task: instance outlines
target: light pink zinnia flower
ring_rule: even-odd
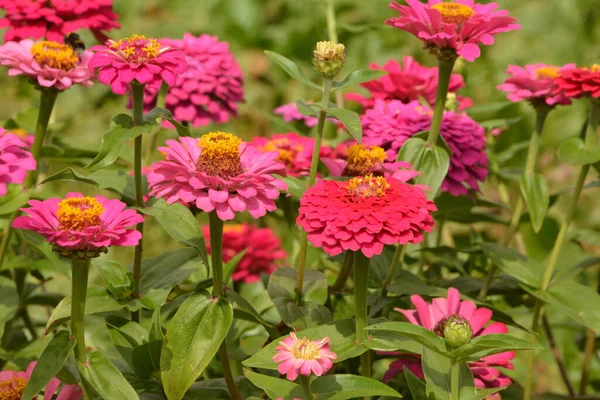
[[[448,174],[441,188],[445,191],[455,196],[465,195],[469,193],[469,189],[479,191],[478,181],[484,181],[488,174],[488,160],[485,148],[486,141],[484,128],[464,114],[452,112],[444,112],[440,133],[454,154],[451,160]],[[378,100],[372,109],[368,110],[361,118],[363,127],[363,142],[368,145],[376,145],[386,149],[388,160],[392,161],[396,160],[401,147],[409,138],[418,133],[429,130],[432,118],[432,111],[415,101],[405,105],[399,101],[387,101]]]
[[[17,372],[8,370],[0,372],[0,399],[5,400],[18,400],[22,398],[22,395],[34,369],[36,362],[31,362],[25,371]],[[48,384],[44,387],[44,400],[49,400],[53,399],[53,395],[57,393],[56,400],[79,400],[83,398],[83,394],[78,385],[69,385],[63,384],[58,378],[52,378]]]
[[[180,201],[195,203],[196,207],[206,212],[216,210],[220,220],[232,220],[237,212],[248,211],[253,218],[258,218],[276,209],[274,199],[278,198],[281,190],[286,190],[287,184],[271,175],[276,174],[285,176],[285,166],[277,161],[279,152],[264,152],[243,142],[232,134],[221,132],[211,132],[198,139],[190,137],[181,137],[177,140],[167,140],[167,147],[160,147],[159,151],[166,153],[166,160],[153,164],[151,172],[147,175],[150,188],[150,196],[163,198],[169,203]]]
[[[499,322],[493,322],[488,325],[492,317],[492,311],[485,308],[477,308],[473,302],[468,300],[461,301],[459,291],[454,288],[449,288],[447,298],[434,298],[431,303],[427,303],[421,296],[415,295],[411,296],[411,301],[417,310],[405,310],[397,308],[395,310],[403,314],[411,324],[421,326],[443,337],[444,328],[447,320],[451,317],[458,316],[463,318],[470,324],[474,337],[492,334],[504,334],[508,332],[507,326]],[[513,381],[494,367],[513,369],[512,360],[515,356],[514,352],[504,352],[484,357],[478,361],[468,363],[475,379],[476,387],[480,389],[489,388],[497,388],[510,385]],[[419,356],[411,355],[403,355],[400,359],[392,363],[384,376],[384,382],[388,381],[398,374],[402,373],[404,365],[406,366],[421,379],[424,379]]]
[[[563,67],[558,67],[539,63],[541,64],[526,65],[522,67],[511,64],[506,72],[509,76],[504,83],[498,86],[497,89],[502,90],[508,93],[508,99],[514,102],[519,102],[525,100],[531,102],[534,106],[543,105],[551,106],[571,104],[571,100],[562,91],[558,90],[557,80],[563,72],[575,69],[575,64],[568,64]]]
[[[91,29],[95,35],[121,26],[116,21],[118,17],[112,10],[112,0],[0,0],[0,8],[6,10],[4,17],[0,19],[0,27],[9,27],[4,36],[5,41],[11,41],[29,38],[39,39],[44,37],[53,41],[62,41],[64,36],[79,29]]]
[[[98,80],[105,85],[109,85],[114,93],[120,95],[125,94],[130,84],[135,81],[152,89],[159,90],[163,81],[170,86],[174,85],[178,76],[182,74],[187,70],[187,66],[184,54],[180,51],[171,47],[162,45],[154,39],[138,35],[134,35],[118,41],[108,40],[105,46],[95,46],[90,49],[95,52],[89,62],[90,71],[98,70]]]
[[[22,140],[17,135],[8,132],[4,129],[0,127],[0,196],[4,196],[7,192],[7,184],[22,184],[26,179],[28,172],[36,169],[36,162],[29,150],[29,145]]]
[[[388,19],[387,24],[406,31],[412,34],[424,42],[429,51],[438,56],[454,58],[458,55],[469,61],[473,61],[481,55],[479,44],[490,45],[494,43],[494,34],[520,29],[520,25],[514,23],[515,19],[509,16],[508,11],[497,10],[498,4],[494,3],[482,4],[474,3],[474,0],[458,0],[445,2],[441,0],[428,0],[428,4],[424,4],[417,0],[406,0],[407,6],[401,5],[395,2],[390,3],[390,8],[399,12],[400,16]],[[445,53],[450,49],[450,54]]]
[[[315,140],[292,132],[283,134],[274,134],[271,138],[259,137],[254,137],[250,143],[250,145],[254,146],[263,151],[275,151],[279,152],[278,160],[284,164],[288,175],[296,177],[304,176],[308,176],[310,172],[312,156]]]
[[[90,252],[99,254],[111,246],[137,246],[142,234],[136,230],[128,228],[144,221],[143,217],[134,210],[126,209],[126,204],[116,199],[108,199],[102,196],[88,197],[80,193],[68,193],[65,199],[53,198],[44,201],[32,200],[28,203],[31,207],[20,209],[27,215],[18,217],[14,220],[13,227],[32,231],[41,235],[54,246],[55,250],[66,256],[74,251]]]
[[[20,75],[28,77],[41,86],[47,88],[53,88],[60,91],[65,90],[75,84],[89,87],[93,85],[92,79],[93,75],[88,71],[88,62],[92,56],[92,52],[86,51],[79,57],[70,46],[60,43],[48,41],[36,42],[28,38],[19,42],[8,42],[0,46],[0,64],[9,68],[8,73],[10,77]]]
[[[333,361],[337,358],[336,354],[330,351],[329,338],[324,338],[320,340],[314,341],[309,340],[305,337],[298,339],[295,333],[291,332],[289,336],[281,341],[275,349],[279,351],[273,358],[274,362],[279,363],[278,370],[280,374],[286,374],[287,380],[294,381],[300,375],[309,376],[313,374],[317,376],[321,376],[327,372],[333,365]]]
[[[276,108],[274,111],[275,114],[281,115],[285,122],[302,121],[306,127],[311,128],[318,124],[318,118],[301,114],[298,110],[296,103],[289,103]]]

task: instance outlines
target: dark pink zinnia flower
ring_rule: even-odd
[[[468,300],[461,301],[459,292],[454,288],[449,288],[447,298],[434,298],[431,303],[427,303],[421,296],[415,295],[411,296],[411,301],[417,310],[405,310],[397,308],[395,310],[403,314],[411,324],[418,325],[443,336],[445,322],[451,317],[460,316],[470,324],[474,337],[492,334],[504,334],[509,331],[505,324],[498,322],[489,323],[492,317],[492,311],[485,308],[477,308],[473,302]],[[468,363],[475,379],[475,384],[478,389],[505,387],[512,384],[512,380],[501,373],[496,367],[513,369],[512,360],[515,356],[514,352],[505,352],[481,358],[479,361]],[[391,364],[383,379],[385,383],[404,371],[402,367],[407,366],[414,374],[423,379],[420,356],[402,353],[400,358]]]
[[[518,102],[526,100],[535,105],[544,104],[549,106],[564,105],[571,104],[571,99],[558,90],[557,79],[564,72],[574,69],[575,64],[569,64],[563,67],[558,67],[539,63],[522,67],[511,64],[506,72],[509,76],[504,83],[496,87],[508,93],[508,99],[514,102]]]
[[[270,228],[261,228],[248,224],[225,224],[223,231],[223,261],[228,262],[238,254],[245,250],[245,252],[232,275],[233,282],[239,282],[250,283],[259,281],[262,273],[270,275],[287,256],[286,252],[282,249],[281,242]],[[210,253],[210,231],[208,226],[203,226],[203,232],[209,255]]]
[[[558,90],[571,98],[580,98],[584,96],[589,96],[595,99],[600,98],[600,64],[595,64],[590,67],[576,68],[564,71],[561,71],[560,75],[557,79]]]
[[[0,371],[0,399],[5,400],[20,400],[35,367],[36,362],[31,362],[25,371],[17,372],[9,370],[4,371]],[[44,388],[44,400],[51,399],[54,394],[57,393],[56,400],[79,400],[83,398],[83,393],[78,385],[69,385],[63,384],[58,378],[52,378],[48,384]]]
[[[382,252],[384,245],[418,243],[423,240],[423,231],[431,232],[435,224],[430,213],[436,210],[435,204],[427,199],[422,188],[404,183],[393,178],[375,177],[371,174],[364,177],[357,177],[345,182],[329,180],[322,180],[307,190],[301,199],[297,223],[307,232],[309,241],[316,247],[322,247],[327,254],[336,255],[346,250],[360,251],[369,258]]]
[[[152,165],[152,171],[147,174],[151,196],[164,198],[168,203],[182,201],[186,203],[194,203],[196,207],[206,212],[216,211],[221,220],[232,220],[237,212],[248,211],[253,218],[258,218],[276,209],[274,199],[278,198],[281,190],[287,190],[287,185],[272,174],[286,175],[285,166],[277,160],[280,154],[274,151],[264,152],[243,142],[233,134],[221,132],[211,132],[198,139],[190,137],[181,137],[177,140],[167,140],[166,145],[158,150],[166,154],[166,159]]]
[[[329,341],[327,337],[320,340],[312,341],[305,337],[298,339],[295,333],[291,332],[289,336],[282,340],[276,348],[278,352],[273,358],[274,362],[278,363],[278,370],[280,374],[285,374],[288,380],[293,381],[300,375],[309,376],[313,374],[317,376],[322,376],[333,366],[333,362],[338,356],[330,350]]]
[[[478,181],[484,181],[488,174],[488,160],[485,148],[485,129],[463,113],[445,112],[443,118],[440,133],[448,145],[454,153],[452,157],[448,174],[442,186],[443,190],[455,196],[465,195],[469,193],[469,189],[479,190]],[[388,160],[395,161],[404,142],[417,133],[429,130],[432,118],[432,111],[415,101],[407,104],[395,100],[389,101],[378,100],[372,109],[367,110],[361,119],[363,126],[363,142],[368,145],[376,145],[386,149]]]
[[[112,11],[112,0],[0,0],[0,8],[6,11],[4,18],[0,18],[0,27],[9,27],[4,36],[5,41],[15,41],[28,38],[40,39],[44,37],[49,40],[62,42],[64,36],[80,29],[91,29],[95,34],[120,27],[117,21],[118,16]]]
[[[304,176],[308,176],[310,172],[312,155],[314,148],[315,140],[314,139],[299,135],[296,133],[291,132],[283,134],[274,134],[271,138],[259,137],[254,137],[249,144],[258,148],[263,151],[275,151],[279,152],[278,160],[284,164],[288,175],[296,177]]]
[[[133,35],[131,37],[117,41],[108,40],[105,46],[95,46],[90,49],[95,52],[89,62],[90,71],[98,70],[98,80],[105,85],[109,85],[115,94],[122,95],[126,93],[130,84],[135,81],[139,84],[143,84],[152,89],[159,90],[163,81],[170,86],[174,85],[178,76],[184,73],[187,68],[184,54],[180,51],[171,47],[162,45],[154,39],[147,39],[143,36]]]
[[[7,192],[7,184],[22,184],[26,179],[28,172],[36,169],[36,162],[29,150],[30,146],[26,142],[22,140],[15,134],[7,132],[4,128],[0,128],[0,196],[4,196]]]
[[[387,24],[406,31],[412,34],[424,42],[427,48],[436,55],[451,50],[451,55],[441,54],[452,57],[458,55],[469,61],[473,61],[481,55],[479,45],[490,45],[494,43],[494,34],[520,29],[520,25],[514,23],[515,19],[509,16],[508,11],[497,10],[498,4],[494,3],[482,4],[474,3],[474,0],[458,0],[445,2],[441,0],[429,0],[426,5],[417,0],[406,0],[407,7],[394,2],[390,3],[390,8],[399,12],[400,16],[388,19]]]

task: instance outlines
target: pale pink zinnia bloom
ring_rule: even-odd
[[[481,4],[475,3],[474,0],[457,0],[453,1],[431,0],[424,4],[418,0],[406,0],[407,6],[401,5],[395,2],[390,3],[390,8],[399,12],[400,16],[391,18],[386,21],[387,24],[406,31],[412,34],[424,42],[428,49],[436,55],[454,57],[458,55],[469,61],[473,61],[481,55],[479,45],[490,45],[494,43],[494,34],[520,29],[520,25],[514,23],[515,19],[505,10],[496,10],[499,5],[495,3]],[[450,49],[451,55],[443,54]]]
[[[296,103],[289,103],[279,107],[274,110],[274,113],[282,116],[283,120],[288,123],[296,121],[301,121],[306,127],[311,128],[318,124],[318,118],[311,116],[306,116],[300,113],[298,110]]]
[[[309,340],[305,337],[298,339],[295,333],[291,332],[289,336],[281,341],[275,349],[279,352],[273,358],[274,362],[278,363],[278,370],[280,374],[285,374],[288,380],[293,381],[300,375],[309,376],[313,374],[317,376],[322,376],[333,366],[333,362],[337,357],[336,353],[331,352],[329,344],[329,337],[314,341]]]
[[[26,179],[28,172],[36,169],[36,162],[29,150],[30,146],[15,134],[8,132],[0,127],[0,196],[4,196],[7,192],[7,184],[22,184]]]
[[[34,369],[36,362],[31,362],[25,371],[17,372],[9,370],[4,371],[0,371],[0,399],[5,400],[18,400],[22,398],[22,395]],[[83,394],[78,385],[69,385],[63,384],[58,378],[52,378],[48,384],[44,387],[44,400],[50,400],[54,398],[52,395],[57,394],[56,400],[79,400],[83,398]]]
[[[34,82],[45,88],[53,88],[60,91],[65,90],[75,84],[89,87],[93,85],[92,79],[93,75],[88,69],[88,63],[92,56],[91,52],[85,51],[80,58],[70,46],[60,43],[48,41],[36,42],[28,38],[19,42],[8,42],[0,46],[0,64],[9,68],[8,72],[9,76],[23,76],[31,78]]]
[[[53,198],[44,201],[32,200],[28,203],[30,207],[20,209],[27,215],[16,217],[12,227],[33,231],[41,235],[60,252],[80,251],[98,253],[111,246],[136,246],[141,238],[141,233],[134,229],[127,229],[144,221],[143,217],[134,210],[126,209],[126,204],[116,199],[108,199],[102,196],[88,197],[80,193],[68,193],[65,199]]]
[[[575,69],[575,64],[568,64],[563,67],[558,67],[539,63],[522,67],[514,65],[510,65],[506,72],[509,76],[504,83],[498,86],[497,89],[502,90],[508,93],[508,99],[514,102],[519,102],[525,100],[531,102],[534,106],[543,105],[551,106],[571,104],[571,100],[562,91],[558,90],[557,79],[562,75],[560,73]]]
[[[421,296],[415,295],[411,296],[411,301],[417,310],[407,310],[396,308],[395,310],[403,314],[411,324],[421,326],[443,337],[444,328],[447,321],[450,317],[459,316],[465,319],[471,326],[474,337],[492,334],[504,334],[509,331],[505,324],[498,322],[489,323],[492,317],[492,311],[485,308],[479,308],[470,300],[461,301],[459,291],[454,288],[449,288],[447,298],[434,298],[431,303],[427,303]],[[468,363],[475,379],[477,389],[505,387],[511,384],[512,380],[501,373],[496,367],[514,369],[511,359],[515,356],[514,352],[505,352],[484,357],[477,361]],[[391,364],[383,379],[385,383],[402,372],[405,365],[422,380],[423,374],[421,367],[420,357],[413,355],[402,355],[399,359]]]
[[[274,134],[271,138],[261,137],[254,137],[249,144],[258,148],[264,151],[275,151],[279,152],[278,160],[284,164],[288,175],[296,177],[308,176],[310,172],[312,155],[314,148],[315,140],[311,138],[299,135],[296,133],[291,132],[283,134]]]
[[[198,139],[190,137],[181,137],[177,140],[167,140],[166,145],[158,150],[166,154],[166,159],[154,164],[147,176],[149,184],[151,196],[163,198],[169,203],[179,202],[194,203],[196,207],[206,212],[216,211],[220,220],[232,220],[237,212],[248,211],[253,218],[258,218],[276,209],[274,199],[278,198],[281,190],[287,190],[287,185],[272,174],[286,175],[285,166],[277,160],[280,154],[274,151],[264,152],[243,142],[233,134],[221,132],[211,132]]]
[[[120,95],[125,94],[131,83],[143,84],[152,89],[159,90],[163,81],[169,86],[174,85],[178,76],[182,74],[187,70],[187,66],[184,55],[181,51],[171,47],[161,45],[157,40],[138,35],[133,36],[118,41],[108,40],[105,46],[95,46],[89,49],[96,52],[89,61],[89,71],[98,70],[98,80],[105,85],[109,85],[114,93]]]

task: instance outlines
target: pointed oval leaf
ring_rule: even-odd
[[[440,354],[448,354],[446,343],[443,338],[428,330],[420,326],[404,322],[385,322],[366,327],[370,331],[381,331],[394,332],[410,338],[416,341],[426,347]]]
[[[186,127],[174,119],[172,112],[164,108],[157,107],[153,109],[144,115],[144,121],[149,123],[156,124],[157,119],[161,118],[166,120],[174,126],[179,136],[191,136],[190,130]]]
[[[302,83],[318,91],[322,91],[322,88],[307,78],[300,68],[291,60],[279,54],[266,50],[265,49],[265,54],[275,62],[287,73],[293,78]]]
[[[374,379],[356,375],[344,374],[338,374],[334,375],[322,376],[314,379],[311,384],[311,390],[314,395],[325,398],[329,400],[344,400],[362,397],[383,396],[398,398],[402,397],[398,392],[387,385]]]
[[[355,139],[360,143],[362,142],[362,126],[359,115],[353,111],[340,108],[328,108],[327,112],[334,117],[343,123],[346,128]]]
[[[304,396],[301,386],[293,382],[287,380],[259,374],[247,369],[243,369],[246,376],[252,383],[266,392],[270,399],[275,400],[279,398],[288,399],[292,400],[295,396]]]
[[[160,363],[163,340],[153,340],[133,349],[132,354],[132,363],[135,375],[142,379],[148,380],[152,378],[157,371],[160,371]]]
[[[537,174],[532,175],[524,174],[520,180],[520,184],[521,192],[529,211],[531,222],[535,232],[539,232],[541,228],[549,206],[549,191],[547,181],[543,175]]]
[[[374,80],[378,79],[388,74],[388,71],[384,70],[365,69],[363,70],[358,70],[351,73],[343,80],[339,82],[334,82],[332,88],[332,92],[338,90],[346,88]]]
[[[78,365],[80,372],[86,380],[103,399],[120,400],[130,400],[139,399],[137,393],[124,377],[120,371],[112,364],[102,351],[97,350],[89,353],[86,365]]]
[[[585,144],[581,138],[571,138],[561,144],[558,150],[558,156],[561,162],[574,166],[578,166],[594,164],[600,161],[600,147],[592,148],[591,149],[587,148]]]
[[[409,162],[415,170],[418,170],[422,174],[415,178],[415,183],[425,185],[429,187],[428,198],[433,198],[442,184],[447,174],[450,164],[450,156],[441,146],[428,147],[423,139],[417,138],[411,138],[405,142],[400,150],[398,159],[404,161]]]
[[[426,382],[426,391],[428,396],[434,395],[436,400],[451,400],[451,391],[452,387],[451,378],[452,361],[448,358],[424,347],[423,349],[422,366]],[[459,364],[459,400],[477,400],[477,393],[472,372],[465,362]]]

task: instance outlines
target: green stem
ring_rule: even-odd
[[[222,343],[218,351],[221,361],[223,369],[224,378],[226,382],[229,394],[232,400],[242,400],[241,395],[234,380],[228,355],[226,344],[226,338]]]
[[[431,125],[427,141],[427,145],[430,147],[436,146],[437,142],[444,113],[451,76],[455,61],[456,60],[449,60],[439,59],[438,83],[437,90],[435,107]]]
[[[327,25],[329,40],[334,43],[338,43],[337,27],[335,11],[335,0],[328,0],[327,7]]]
[[[56,99],[59,92],[51,89],[42,89],[40,96],[40,104],[33,146],[32,144],[31,152],[35,160],[39,163],[44,141],[46,136],[49,122]],[[24,184],[24,188],[29,188],[35,185],[37,177],[37,169],[30,172]]]
[[[370,259],[363,255],[361,251],[354,252],[354,268],[355,320],[356,338],[357,344],[362,345],[368,338],[368,333],[366,330],[368,323],[368,311],[367,306],[369,269]],[[366,377],[371,377],[371,372],[370,353],[368,350],[361,355],[361,374]]]
[[[13,230],[12,225],[14,221],[18,216],[20,214],[20,210],[16,210],[16,211],[12,213],[8,221],[8,224],[3,236],[2,241],[0,245],[0,272],[2,269],[3,263],[5,258],[8,251],[8,247],[9,243]]]
[[[86,299],[90,259],[85,260],[72,260],[72,283],[71,306],[71,334],[75,341],[75,347],[74,352],[79,368],[86,362],[85,346],[85,330],[84,323]],[[81,386],[86,400],[91,399],[92,390],[88,387],[88,383],[82,378]]]
[[[305,400],[313,400],[314,398],[311,391],[310,382],[310,376],[300,375],[300,382],[306,398]]]
[[[451,371],[451,400],[460,400],[459,396],[460,390],[460,363],[456,363],[452,366]]]
[[[295,210],[292,203],[293,200],[292,197],[285,194],[280,194],[280,204],[284,215],[284,219],[289,229],[293,231],[295,227]]]
[[[344,261],[341,269],[330,291],[333,294],[337,294],[341,292],[344,288],[352,268],[353,261],[353,257],[354,253],[351,251],[347,251],[345,255]]]
[[[595,349],[596,333],[593,329],[588,329],[586,333],[585,349],[585,353],[580,383],[579,390],[579,395],[585,395],[587,391],[587,387],[589,383],[589,376],[591,368],[591,362],[595,353]]]
[[[403,257],[405,249],[405,245],[398,245],[391,263],[389,272],[384,281],[382,285],[382,289],[381,294],[384,298],[387,294],[387,286],[392,282],[396,272],[397,267],[401,264],[400,262]]]

